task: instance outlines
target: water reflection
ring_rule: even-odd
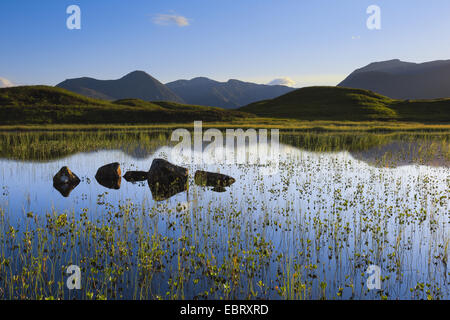
[[[348,151],[356,158],[376,166],[383,166],[382,161],[389,161],[390,166],[408,165],[414,164],[450,167],[450,147],[449,140],[450,134],[445,132],[429,133],[360,133],[356,132],[348,133],[309,133],[289,131],[280,133],[280,142],[306,151],[319,152],[339,152]],[[170,141],[172,131],[155,129],[135,132],[15,132],[0,133],[0,158],[5,159],[28,161],[52,161],[83,152],[96,152],[100,150],[120,150],[136,160],[142,160],[152,156],[160,147],[176,145]],[[210,143],[203,142],[203,150]]]
[[[115,177],[111,176],[97,176],[96,174],[95,178],[97,182],[101,185],[106,188],[111,189],[119,190],[121,186],[121,182],[122,178],[119,176]]]
[[[188,190],[188,184],[187,180],[183,181],[175,181],[171,183],[165,183],[155,182],[148,180],[148,185],[151,191],[152,196],[155,201],[161,201],[166,200],[180,193]]]
[[[63,197],[69,197],[70,193],[78,186],[79,182],[79,181],[75,183],[57,184],[53,183],[53,187],[60,192]]]
[[[142,146],[142,155],[114,149],[79,153],[60,159],[39,162],[0,160],[0,206],[7,212],[12,223],[21,223],[28,211],[42,217],[53,210],[78,215],[88,209],[88,214],[95,219],[117,212],[119,208],[132,203],[141,218],[146,219],[142,229],[160,239],[168,237],[163,249],[169,252],[162,264],[168,269],[152,275],[157,287],[167,293],[170,270],[178,270],[179,257],[175,253],[189,247],[198,254],[188,257],[196,259],[206,253],[209,261],[228,261],[227,269],[235,263],[243,270],[254,275],[252,287],[262,278],[270,289],[263,293],[264,298],[279,298],[274,287],[288,280],[279,278],[289,267],[291,274],[298,271],[312,298],[321,298],[320,281],[327,281],[328,297],[335,297],[340,288],[344,288],[342,298],[379,298],[376,292],[366,292],[363,275],[369,264],[380,265],[386,278],[382,284],[392,298],[411,298],[411,290],[419,283],[432,283],[434,288],[439,287],[444,298],[450,296],[447,276],[448,268],[443,263],[450,232],[449,218],[450,174],[447,160],[434,166],[421,164],[435,150],[446,160],[447,141],[434,141],[429,144],[421,142],[424,148],[408,146],[402,142],[372,146],[361,151],[338,150],[310,151],[311,145],[302,137],[303,148],[285,142],[280,146],[279,171],[273,175],[266,175],[261,164],[250,165],[221,162],[210,163],[183,163],[171,158],[172,148],[167,143],[151,151]],[[162,158],[186,168],[190,173],[186,179],[166,179],[170,172],[135,183],[122,183],[119,188],[107,189],[102,185],[91,181],[100,167],[115,160],[126,173],[150,167],[154,160]],[[70,192],[70,197],[61,197],[60,191],[52,187],[53,174],[65,165],[79,175],[80,183]],[[195,176],[196,171],[220,173],[234,178],[235,182],[226,188],[212,185]],[[214,285],[216,279],[207,280],[197,287],[190,282],[186,287],[185,298],[192,298]],[[250,293],[239,287],[233,297],[244,298]],[[398,166],[384,160],[388,159],[412,159]],[[292,142],[298,141],[297,135],[285,139]],[[180,243],[178,239],[190,239],[189,244]],[[201,260],[195,260],[196,265],[207,265]],[[177,243],[173,248],[168,243]]]

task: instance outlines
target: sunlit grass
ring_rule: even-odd
[[[289,129],[307,131],[329,131],[333,132],[358,131],[368,132],[405,131],[446,131],[450,130],[450,124],[446,123],[438,124],[439,123],[427,124],[415,122],[377,121],[306,121],[291,119],[259,118],[252,118],[222,122],[203,122],[203,127],[208,128],[212,127],[223,128],[268,128]],[[164,128],[193,128],[193,122],[185,123],[172,123],[142,125],[110,124],[76,124],[20,125],[0,125],[0,131],[71,131],[75,130],[90,131],[112,131],[110,130],[128,131]]]

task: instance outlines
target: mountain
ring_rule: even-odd
[[[219,82],[203,77],[200,77],[189,80],[179,80],[165,84],[166,86],[182,98],[185,102],[190,104],[214,106],[228,109],[235,108],[257,101],[274,98],[294,90],[294,89],[286,86],[278,85],[265,85],[257,84],[235,80],[230,80],[226,82]]]
[[[60,83],[56,86],[88,97],[99,99],[112,100],[130,98],[141,99],[147,101],[166,101],[182,103],[185,102],[178,96],[163,84],[148,74],[142,71],[134,71],[117,80],[99,80],[86,77],[66,80]]]
[[[86,97],[61,88],[42,86],[19,86],[21,87],[0,88],[0,125],[33,124],[143,124],[166,123],[189,123],[196,120],[209,121],[230,121],[254,117],[253,115],[233,110],[227,110],[211,107],[188,105],[171,102],[150,102],[138,99],[122,99],[113,102]]]
[[[394,99],[426,99],[445,98],[450,97],[450,60],[445,60],[422,63],[416,63],[404,62],[397,59],[386,61],[372,63],[351,73],[347,78],[338,85],[339,87],[357,88],[371,90]]]
[[[450,122],[450,99],[422,100],[395,100],[367,90],[335,87],[306,87],[294,91],[274,99],[257,102],[238,109],[240,111],[252,113],[262,117],[283,118],[292,118],[306,120],[344,120],[359,121],[386,120],[445,123]]]

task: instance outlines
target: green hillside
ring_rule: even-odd
[[[0,89],[0,125],[83,124],[146,124],[169,123],[188,123],[198,120],[220,122],[243,120],[257,116],[268,118],[259,120],[271,121],[275,118],[281,119],[351,121],[387,121],[433,123],[450,123],[450,99],[422,100],[394,100],[367,90],[332,87],[312,87],[299,89],[274,99],[256,102],[236,110],[225,110],[220,108],[190,105],[173,102],[149,102],[137,99],[122,99],[113,102],[85,97],[60,88],[44,86],[24,86]]]
[[[239,109],[239,111],[250,112],[262,117],[283,118],[291,118],[305,120],[370,121],[377,120],[384,121],[389,120],[423,122],[450,122],[450,99],[424,100],[394,100],[367,90],[333,87],[308,87],[299,89],[274,99],[253,103]]]
[[[21,86],[23,87],[4,88],[0,89],[0,125],[27,124],[146,124],[166,122],[191,122],[195,120],[212,121],[228,121],[250,117],[253,115],[237,111],[225,110],[218,108],[186,105],[169,102],[148,102],[137,99],[124,99],[113,102],[89,98],[73,93],[64,89],[45,86]]]

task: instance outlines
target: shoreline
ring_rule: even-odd
[[[284,119],[263,119],[259,118],[242,121],[220,122],[203,122],[203,128],[210,128],[229,129],[237,128],[250,129],[248,128],[263,129],[280,129],[281,131],[328,132],[366,132],[370,133],[377,132],[434,132],[439,133],[446,132],[450,132],[450,123],[432,124],[409,122],[360,121],[304,121]],[[61,131],[132,131],[162,129],[171,129],[180,128],[193,129],[194,124],[193,123],[166,123],[144,124],[51,124],[47,125],[37,124],[22,124],[0,125],[0,132]]]

